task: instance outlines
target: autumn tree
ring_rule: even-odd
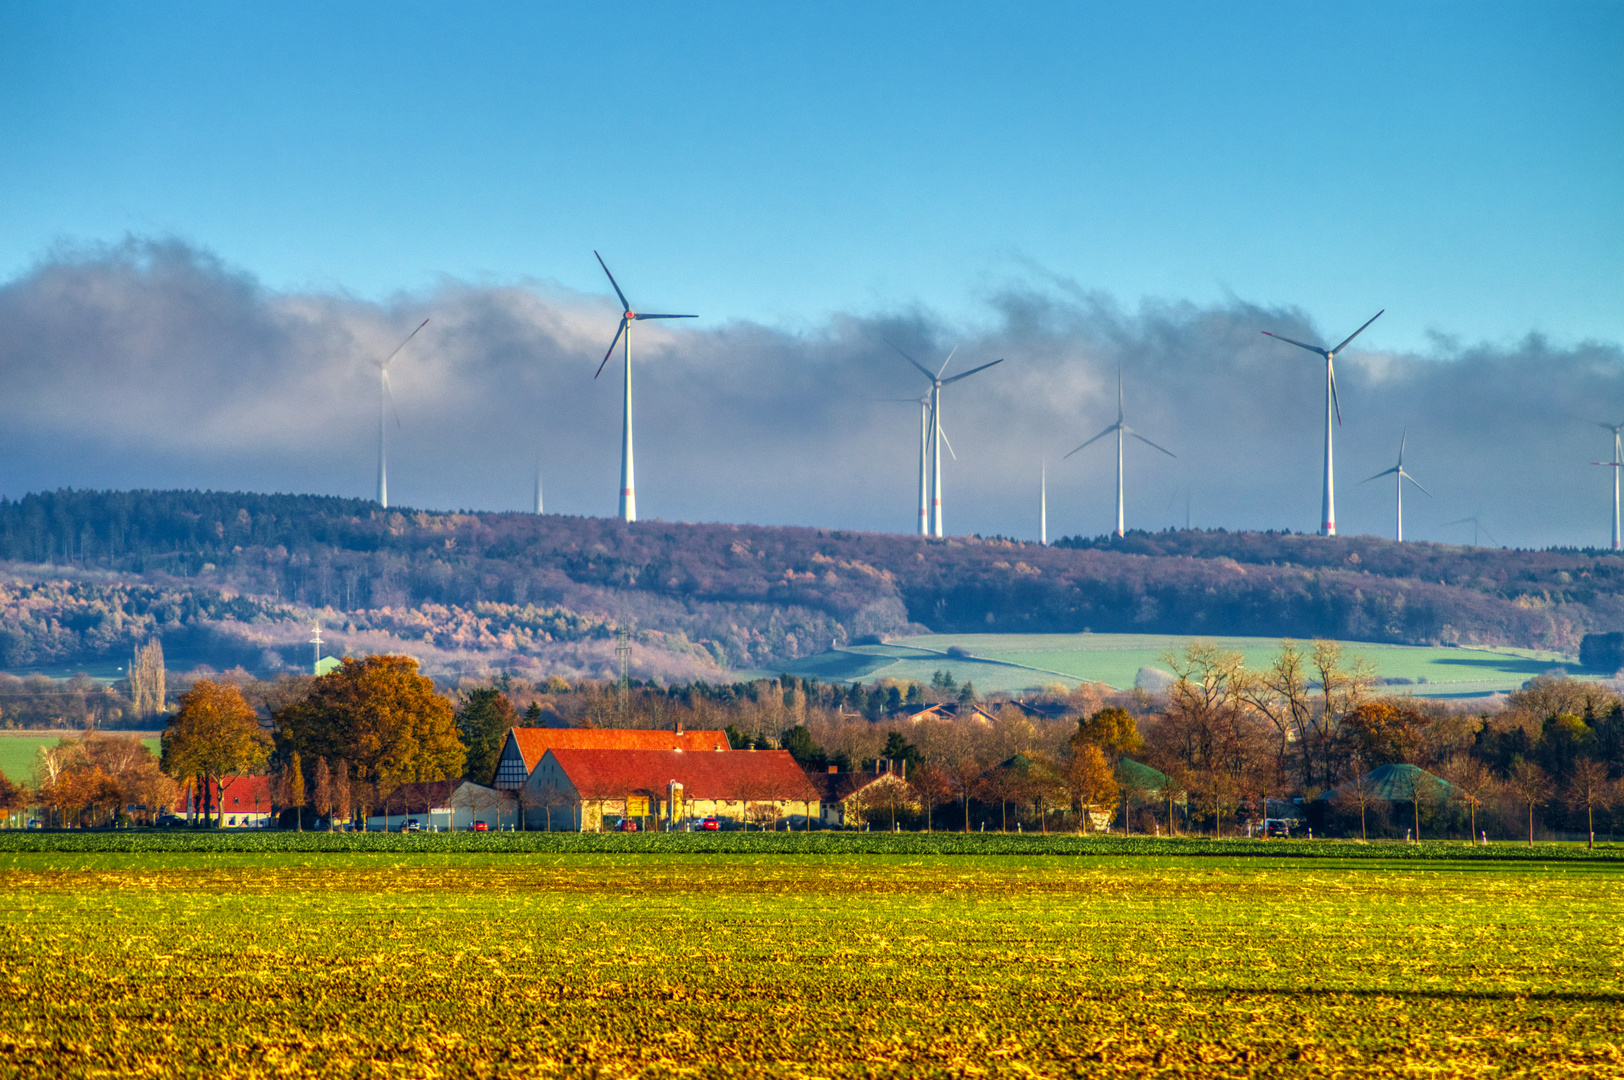
[[[1100,747],[1090,742],[1084,742],[1068,761],[1065,774],[1067,789],[1073,805],[1078,811],[1078,830],[1083,832],[1083,825],[1091,810],[1114,808],[1119,788],[1110,765]]]
[[[327,821],[327,830],[332,832],[333,786],[331,771],[326,758],[319,757],[316,764],[312,800],[316,813]]]
[[[297,831],[302,832],[302,820],[306,799],[306,786],[304,780],[300,755],[296,751],[291,754],[286,770],[285,795],[288,804],[295,812]]]
[[[353,779],[375,784],[383,796],[402,784],[442,780],[461,774],[467,755],[457,736],[455,711],[450,701],[435,692],[432,680],[418,673],[416,660],[401,656],[372,656],[361,659],[345,658],[338,669],[313,681],[309,695],[275,714],[279,748],[309,756],[343,757],[350,763]]]
[[[1417,751],[1423,741],[1426,719],[1420,712],[1404,703],[1387,700],[1374,700],[1361,703],[1349,712],[1342,722],[1342,731],[1362,759],[1375,766],[1397,763],[1414,763]]]
[[[0,773],[0,811],[4,811],[9,822],[10,817],[17,812],[27,808],[30,794],[26,787],[16,784]]]
[[[236,685],[199,679],[179,700],[179,706],[162,736],[162,771],[179,780],[198,777],[206,797],[212,781],[217,788],[224,777],[251,774],[264,765],[271,749],[271,738],[260,727],[255,714]],[[223,821],[223,803],[219,810],[219,821]]]
[[[456,715],[456,730],[467,751],[463,775],[479,784],[489,784],[494,776],[508,730],[519,725],[519,717],[509,698],[499,688],[489,687],[469,691]]]
[[[333,816],[342,821],[348,821],[352,810],[352,794],[350,782],[350,769],[347,761],[339,760],[336,767],[332,771],[332,799],[329,822],[330,830]]]
[[[1527,811],[1529,846],[1534,844],[1534,831],[1533,816],[1535,807],[1546,804],[1550,793],[1550,780],[1544,770],[1531,762],[1521,761],[1514,766],[1505,785],[1506,792],[1520,806],[1525,806]]]
[[[1085,743],[1094,745],[1110,758],[1115,759],[1137,752],[1143,746],[1135,717],[1124,708],[1110,706],[1099,710],[1086,718],[1079,719],[1077,732],[1072,736],[1071,743],[1074,753]]]
[[[1598,809],[1607,810],[1613,806],[1619,795],[1617,784],[1609,780],[1605,765],[1590,758],[1581,758],[1574,762],[1564,794],[1564,802],[1573,812],[1584,811],[1587,823],[1587,848],[1594,848],[1594,812]]]

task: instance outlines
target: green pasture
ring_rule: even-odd
[[[1165,653],[1180,652],[1196,640],[1215,640],[1221,647],[1242,653],[1250,667],[1265,667],[1279,651],[1279,639],[1247,637],[1204,638],[1190,635],[1076,634],[962,634],[897,638],[883,645],[863,645],[825,652],[790,663],[784,671],[827,681],[895,679],[928,683],[934,671],[948,669],[960,683],[968,679],[984,691],[1017,691],[1052,684],[1074,685],[1080,681],[1102,682],[1122,690],[1133,687],[1140,667],[1166,668]],[[1431,696],[1477,696],[1507,691],[1554,667],[1575,664],[1573,658],[1550,652],[1507,648],[1437,648],[1342,641],[1345,657],[1362,656],[1371,662],[1380,678],[1410,678],[1412,685],[1390,687],[1392,692]],[[949,649],[965,650],[971,657],[947,656]]]
[[[63,737],[78,737],[84,735],[82,731],[62,732],[12,731],[0,730],[0,774],[15,782],[32,782],[38,748],[42,746],[55,746]],[[139,736],[143,745],[155,756],[161,753],[160,738],[147,733],[131,733]]]
[[[8,989],[0,1037],[0,1076],[561,1077],[879,1077],[1624,1076],[1624,970],[1619,965],[1624,868],[1600,864],[1465,865],[1129,858],[1088,861],[1007,857],[733,855],[701,860],[664,855],[0,855],[0,980]]]

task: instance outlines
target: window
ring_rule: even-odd
[[[510,741],[499,763],[495,783],[496,788],[509,790],[523,787],[528,779],[528,771],[525,767],[524,761],[515,744]]]

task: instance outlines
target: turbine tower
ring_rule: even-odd
[[[1109,434],[1116,433],[1116,522],[1115,535],[1121,537],[1125,535],[1124,523],[1123,462],[1123,435],[1130,435],[1171,457],[1177,456],[1125,425],[1121,373],[1119,368],[1118,389],[1118,414],[1116,422],[1066,455],[1066,459]]]
[[[1268,331],[1261,331],[1267,335],[1323,356],[1326,363],[1326,416],[1321,525],[1320,534],[1326,536],[1336,536],[1334,496],[1333,457],[1333,413],[1337,424],[1342,423],[1334,376],[1334,356],[1349,344],[1366,328],[1384,313],[1384,308],[1338,345],[1330,349],[1297,341]]]
[[[534,503],[534,513],[539,516],[544,513],[543,504],[543,491],[541,465],[538,460],[535,480]]]
[[[1394,475],[1397,489],[1396,518],[1396,541],[1403,542],[1403,505],[1402,494],[1404,481],[1408,480],[1423,492],[1431,496],[1430,492],[1403,468],[1403,458],[1407,435],[1407,428],[1401,436],[1401,445],[1396,466],[1368,478],[1360,483],[1367,483],[1387,475]]]
[[[1616,424],[1601,422],[1599,426],[1612,432],[1614,445],[1612,460],[1608,462],[1592,462],[1592,464],[1609,467],[1612,471],[1613,487],[1612,551],[1621,551],[1620,512],[1620,470],[1624,468],[1624,438],[1620,438],[1624,430],[1624,423]]]
[[[378,473],[377,498],[383,509],[388,507],[386,441],[386,407],[395,413],[398,428],[400,424],[398,413],[394,408],[388,370],[390,363],[429,321],[426,317],[391,353],[378,363],[380,371],[379,424],[378,431]]]
[[[1446,526],[1460,525],[1469,523],[1473,525],[1474,532],[1473,547],[1478,546],[1478,535],[1480,527],[1479,515],[1472,516],[1445,523]],[[1485,527],[1481,529],[1483,534],[1488,536],[1491,542],[1497,542]]]
[[[1040,471],[1040,546],[1047,546],[1046,529],[1046,462],[1044,462]]]
[[[932,384],[927,405],[929,426],[928,443],[930,466],[930,526],[927,535],[938,538],[943,537],[942,510],[942,476],[940,448],[945,440],[941,423],[941,392],[943,387],[1003,362],[1001,358],[947,379],[941,377],[957,348],[950,352],[939,371],[934,374],[894,344],[887,342],[896,351],[930,380]]]
[[[598,378],[617,345],[624,339],[623,428],[621,474],[619,498],[619,517],[628,522],[636,521],[636,509],[633,458],[631,374],[629,326],[632,322],[655,319],[697,318],[697,315],[636,313],[632,308],[599,254],[593,251],[622,304],[622,313],[616,334],[594,378]]]

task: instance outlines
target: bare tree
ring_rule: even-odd
[[[331,770],[325,757],[318,757],[315,770],[313,797],[314,810],[326,819],[328,832],[332,831],[333,789]]]
[[[1506,792],[1521,806],[1526,806],[1527,810],[1529,846],[1534,844],[1534,831],[1533,816],[1535,807],[1543,805],[1548,801],[1550,790],[1550,779],[1543,769],[1529,761],[1518,761],[1505,785]]]
[[[1438,780],[1416,766],[1397,774],[1393,784],[1395,796],[1412,805],[1413,815],[1413,836],[1418,843],[1421,839],[1420,812],[1423,806],[1431,808],[1442,802],[1446,790]]]
[[[1467,754],[1455,754],[1440,769],[1442,777],[1450,783],[1450,794],[1468,808],[1470,833],[1473,844],[1477,844],[1478,832],[1475,822],[1475,814],[1493,789],[1494,783],[1492,776],[1483,764]]]
[[[1564,794],[1564,802],[1573,811],[1584,810],[1587,820],[1587,848],[1594,849],[1594,813],[1596,809],[1609,810],[1619,797],[1618,784],[1609,780],[1606,765],[1589,758],[1579,758],[1574,762]]]
[[[1352,778],[1337,789],[1331,801],[1333,806],[1345,812],[1358,811],[1361,829],[1361,840],[1368,840],[1367,815],[1370,810],[1386,806],[1385,800],[1380,798],[1360,759],[1355,757],[1352,762],[1354,774]]]

